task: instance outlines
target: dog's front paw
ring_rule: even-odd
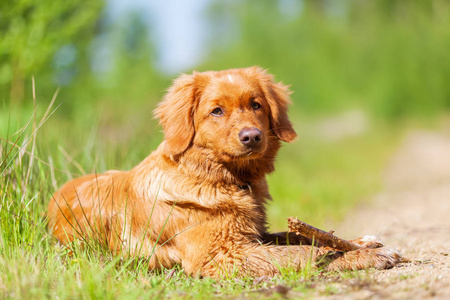
[[[327,269],[331,271],[346,270],[360,270],[372,268],[379,269],[388,269],[393,267],[399,263],[404,261],[404,259],[398,251],[388,248],[380,247],[382,248],[364,248],[344,253],[342,256],[333,261],[329,264]]]
[[[384,244],[377,236],[373,235],[364,235],[364,236],[354,240],[351,240],[351,242],[361,247],[362,248],[380,248],[384,246]]]
[[[399,263],[404,261],[404,259],[400,252],[396,250],[390,248],[386,248],[382,247],[383,248],[369,249],[369,255],[373,259],[369,259],[370,263],[373,264],[371,267],[378,269],[389,269],[393,267]]]

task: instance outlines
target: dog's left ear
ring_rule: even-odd
[[[196,94],[195,75],[189,75],[183,74],[175,80],[162,101],[154,111],[154,116],[159,119],[160,124],[162,125],[165,137],[165,151],[170,155],[175,155],[183,153],[190,145],[194,136],[195,131],[193,121],[193,117]]]
[[[281,140],[287,142],[293,141],[297,136],[288,117],[287,112],[288,105],[291,103],[289,95],[292,93],[286,85],[274,82],[273,76],[267,73],[261,68],[254,67],[253,70],[259,73],[260,84],[270,108],[270,124],[272,132]]]

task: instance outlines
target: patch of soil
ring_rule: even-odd
[[[348,278],[337,279],[334,283],[326,283],[317,289],[317,297],[322,298],[346,299],[387,298],[404,299],[408,298],[415,299],[429,298],[450,299],[450,132],[443,133],[421,132],[416,131],[409,134],[400,148],[393,158],[386,172],[383,191],[350,213],[343,223],[332,227],[338,236],[349,239],[368,234],[377,235],[387,246],[398,250],[407,258],[411,259],[412,263],[403,263],[392,269],[379,271],[375,270],[361,271]]]

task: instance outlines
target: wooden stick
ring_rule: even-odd
[[[294,232],[298,235],[302,235],[319,242],[324,245],[341,251],[351,251],[356,250],[361,248],[361,247],[346,240],[340,238],[334,235],[332,231],[328,232],[322,230],[314,227],[293,217],[289,217],[288,222],[289,232]]]

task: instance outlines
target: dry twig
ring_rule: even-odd
[[[356,250],[362,248],[355,244],[343,239],[333,235],[333,231],[327,232],[312,226],[295,218],[291,217],[287,219],[288,221],[289,232],[294,232],[298,235],[305,236],[318,242],[326,246],[342,251],[351,251]]]

